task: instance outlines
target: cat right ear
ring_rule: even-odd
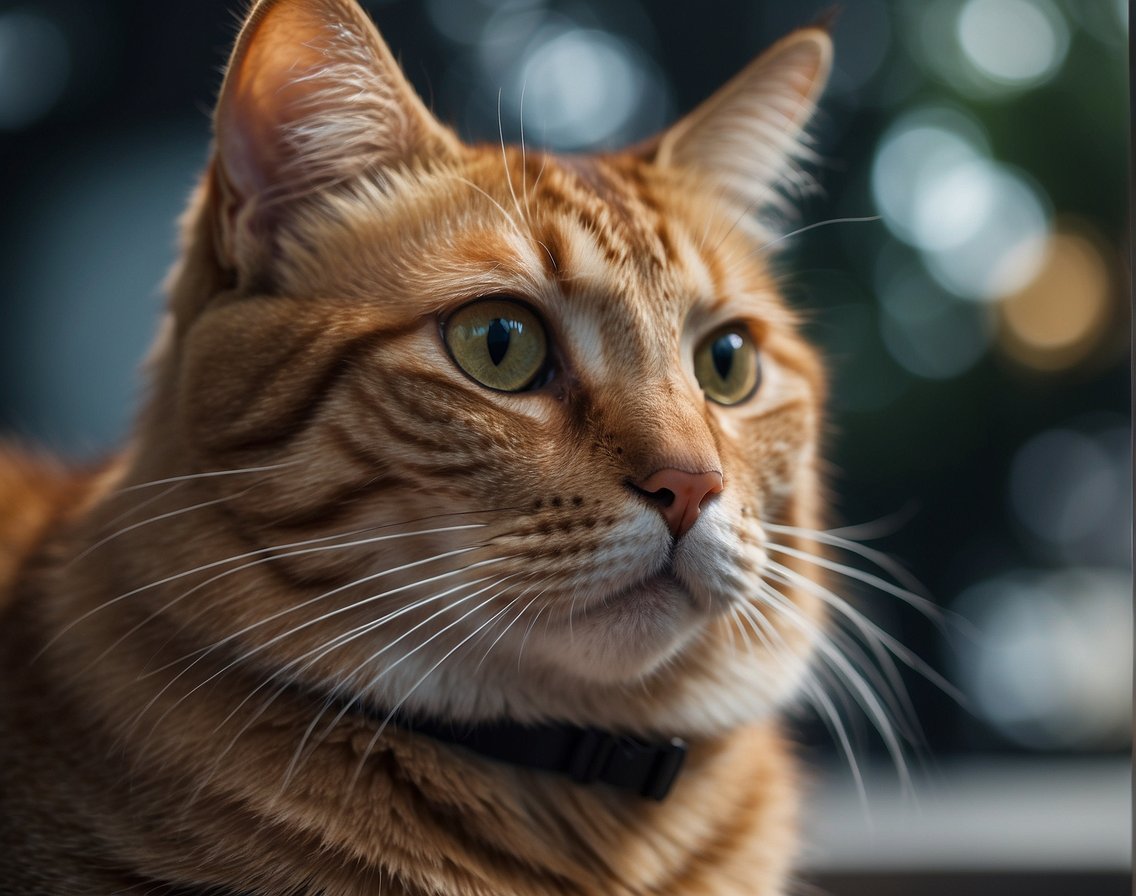
[[[776,188],[792,170],[795,159],[806,154],[800,137],[826,84],[832,61],[832,43],[828,33],[819,26],[797,30],[776,43],[704,102],[661,135],[648,148],[656,165],[681,170],[756,210],[777,201]]]
[[[215,172],[221,205],[221,250],[233,267],[264,250],[289,200],[368,172],[381,179],[382,173],[421,153],[439,154],[456,148],[456,140],[429,112],[406,79],[372,22],[354,0],[259,0],[246,18],[229,63],[214,116]]]

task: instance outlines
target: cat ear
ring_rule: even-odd
[[[816,26],[791,33],[770,48],[703,103],[661,135],[656,144],[654,162],[660,166],[682,169],[756,209],[777,201],[776,187],[793,171],[793,160],[807,154],[801,142],[803,128],[810,118],[829,75],[832,58],[832,42],[827,32]]]
[[[273,226],[274,215],[283,201],[366,172],[379,174],[421,152],[440,152],[454,145],[454,137],[435,120],[405,78],[377,30],[355,0],[259,0],[248,15],[229,63],[214,117],[216,172],[229,207],[224,230],[250,229],[262,235]]]

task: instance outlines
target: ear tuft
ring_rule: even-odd
[[[683,170],[723,191],[747,205],[757,208],[777,202],[777,188],[793,169],[794,160],[808,154],[802,144],[802,132],[815,109],[817,100],[825,85],[832,64],[832,42],[827,32],[818,26],[796,31],[775,44],[702,104],[663,134],[658,142],[654,160],[657,165]]]

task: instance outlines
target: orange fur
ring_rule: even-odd
[[[747,207],[771,201],[828,70],[828,38],[812,29],[788,37],[661,138],[622,154],[576,158],[459,143],[414,97],[377,33],[351,0],[261,0],[245,22],[218,105],[216,151],[184,222],[183,255],[169,282],[171,322],[151,361],[151,397],[121,458],[89,476],[0,454],[0,607],[0,875],[13,893],[744,894],[782,893],[794,853],[795,770],[777,730],[776,711],[796,692],[820,613],[815,593],[782,586],[788,609],[761,602],[767,522],[815,529],[819,512],[816,448],[824,388],[820,366],[781,299]],[[404,705],[440,718],[557,721],[691,741],[687,770],[662,804],[492,762],[325,705],[331,691],[381,707]],[[515,395],[479,386],[450,359],[439,331],[454,309],[487,294],[520,298],[541,316],[553,349],[549,382]],[[703,396],[691,360],[699,340],[729,321],[745,328],[760,347],[765,380],[749,401],[720,407]],[[673,543],[661,514],[629,486],[662,469],[720,472],[724,483],[690,531]]]

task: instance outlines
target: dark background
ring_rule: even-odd
[[[892,596],[849,580],[843,589],[859,607],[964,692],[967,709],[921,675],[903,675],[926,739],[909,745],[913,767],[957,756],[1074,759],[1121,755],[1131,742],[1131,483],[1129,399],[1127,7],[1116,0],[847,0],[835,21],[836,69],[812,132],[819,161],[808,168],[819,188],[800,198],[787,231],[819,224],[780,245],[789,294],[831,362],[830,450],[836,526],[900,561],[946,614],[936,624]],[[174,222],[207,155],[210,108],[241,9],[236,2],[153,3],[140,0],[0,2],[0,430],[75,458],[98,456],[122,438],[138,393],[138,365],[159,317],[161,278],[173,256]],[[643,0],[385,0],[366,4],[423,97],[467,138],[493,140],[517,138],[523,85],[525,140],[566,150],[620,145],[651,133],[704,98],[769,43],[828,8],[823,2],[647,2]],[[849,704],[844,716],[860,763],[870,769],[883,748],[864,715]],[[831,736],[803,709],[797,724],[818,761],[836,753]]]

